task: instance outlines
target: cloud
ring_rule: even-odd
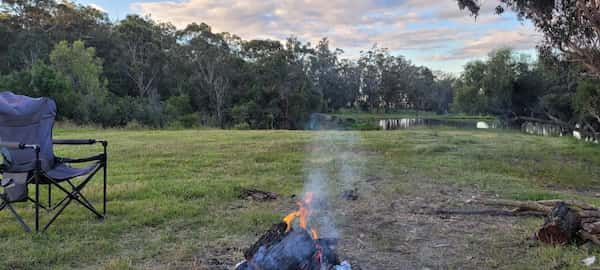
[[[541,35],[527,28],[522,27],[512,31],[490,31],[486,33],[486,35],[476,39],[470,39],[464,42],[463,46],[451,50],[447,53],[442,55],[438,54],[431,57],[425,60],[438,61],[443,61],[479,58],[488,55],[491,51],[503,48],[510,48],[516,50],[526,50],[534,48],[541,39]]]
[[[92,3],[88,5],[95,9],[99,11],[104,12],[106,13],[107,11],[101,6],[97,4],[93,3]]]
[[[436,51],[452,49],[452,55],[435,57],[430,57],[430,61],[443,61],[464,58],[487,53],[486,49],[495,48],[499,45],[516,45],[520,48],[528,47],[533,48],[536,40],[528,40],[529,34],[524,34],[523,29],[506,29],[506,21],[515,19],[508,16],[498,16],[493,14],[497,1],[484,0],[481,14],[476,20],[465,11],[460,11],[454,0],[374,0],[370,1],[326,0],[181,0],[173,1],[139,2],[131,4],[131,9],[136,13],[150,15],[158,21],[169,22],[180,28],[192,22],[204,22],[212,26],[214,31],[235,33],[245,39],[266,38],[282,40],[290,36],[296,36],[302,40],[314,43],[323,37],[329,37],[332,46],[355,51],[369,48],[375,43],[392,51],[406,50],[427,51]],[[533,30],[521,26],[528,32]]]

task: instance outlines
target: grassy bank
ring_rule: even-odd
[[[386,211],[405,211],[388,209],[394,201],[438,197],[437,188],[447,193],[447,188],[467,198],[473,195],[520,199],[575,198],[600,205],[600,147],[565,138],[543,138],[506,131],[459,130],[443,128],[394,131],[337,132],[182,130],[178,131],[112,130],[62,128],[56,131],[56,138],[100,138],[110,140],[108,220],[97,221],[79,206],[72,206],[61,216],[46,235],[25,235],[5,210],[0,215],[0,236],[5,240],[0,245],[4,258],[0,263],[0,269],[226,269],[242,258],[240,249],[246,247],[262,232],[295,206],[293,195],[302,191],[307,163],[314,162],[333,168],[339,166],[335,158],[329,159],[309,153],[321,150],[323,144],[339,144],[339,148],[360,160],[359,179],[381,179],[381,183],[361,182],[363,195],[354,205],[344,204],[348,211],[370,205],[367,215],[377,215],[379,202]],[[511,219],[507,234],[479,231],[475,225],[472,233],[455,236],[465,245],[464,252],[477,254],[477,264],[467,260],[468,254],[455,258],[456,264],[439,265],[432,262],[415,262],[415,265],[457,267],[470,269],[495,267],[518,269],[561,268],[580,268],[579,260],[590,252],[596,255],[600,253],[582,248],[557,248],[522,244],[524,240],[542,221],[538,219]],[[343,255],[366,269],[379,269],[365,264],[363,257],[407,256],[407,260],[418,260],[392,248],[407,239],[392,240],[379,236],[384,231],[393,234],[405,228],[399,225],[375,228],[353,228],[367,217],[357,212],[353,221],[342,218],[341,232],[356,230],[365,237],[359,241],[372,245],[374,254],[355,254],[361,249],[351,248],[356,234],[341,234],[347,237]],[[238,196],[246,186],[277,192],[281,198],[272,202],[249,201]],[[87,147],[62,147],[57,149],[57,155],[78,156],[93,152]],[[100,198],[100,181],[95,181],[87,193],[92,201]],[[368,216],[368,223],[377,223],[377,217]],[[21,208],[25,212],[31,214],[31,209]],[[350,135],[353,139],[351,144],[346,140]],[[469,217],[475,223],[478,217]]]

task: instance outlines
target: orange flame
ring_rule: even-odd
[[[317,230],[313,228],[311,231],[311,232],[313,239],[318,239],[318,232]]]
[[[303,201],[297,203],[299,209],[287,215],[283,220],[287,225],[286,233],[292,229],[292,224],[295,219],[299,218],[299,227],[310,232],[313,239],[318,239],[318,231],[314,228],[308,228],[308,219],[311,213],[310,207],[313,197],[313,192],[307,192],[304,197]]]

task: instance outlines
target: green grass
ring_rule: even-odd
[[[108,219],[99,222],[79,206],[70,206],[45,235],[24,234],[6,210],[0,213],[0,230],[2,257],[0,269],[123,269],[170,268],[192,262],[194,257],[221,246],[223,242],[243,247],[252,242],[256,236],[282,217],[284,209],[295,207],[278,201],[265,203],[248,202],[237,197],[243,187],[252,187],[277,192],[284,199],[302,190],[304,178],[303,167],[308,156],[305,150],[316,133],[303,131],[252,131],[184,130],[175,131],[99,129],[63,127],[55,131],[55,138],[96,138],[109,140],[109,188]],[[475,187],[504,198],[523,199],[574,198],[600,205],[600,199],[581,191],[585,189],[600,193],[600,147],[565,138],[547,138],[531,136],[509,131],[473,130],[464,131],[446,128],[424,128],[399,131],[366,131],[358,133],[359,141],[352,151],[363,151],[369,165],[362,174],[367,175],[385,170],[394,180],[387,191],[402,194],[407,187],[418,183],[420,177],[427,177],[442,185]],[[525,250],[530,259],[520,262],[512,262],[518,269],[539,269],[539,265],[578,268],[580,259],[588,252],[582,248],[559,248],[540,246]],[[55,151],[62,156],[83,156],[100,149],[62,146]],[[95,180],[86,194],[94,201],[100,199],[101,182]],[[527,219],[519,225],[521,230],[531,232],[539,224]],[[32,209],[21,207],[20,211],[31,216]]]

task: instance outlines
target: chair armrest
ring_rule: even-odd
[[[88,145],[95,144],[97,141],[94,139],[54,139],[53,142],[53,144],[65,145]]]
[[[10,149],[25,149],[29,148],[30,149],[39,150],[40,146],[36,144],[27,144],[18,142],[14,142],[0,141],[0,147],[2,147]]]
[[[60,163],[82,163],[94,161],[101,161],[105,159],[105,155],[103,154],[97,154],[99,155],[91,156],[92,157],[79,158],[75,159],[69,158],[56,157],[56,161]]]

